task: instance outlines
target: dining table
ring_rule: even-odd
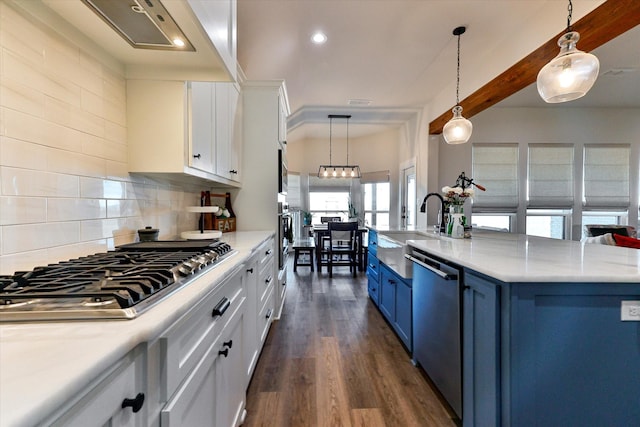
[[[320,224],[312,224],[312,230],[315,241],[316,251],[316,262],[318,271],[320,274],[323,263],[322,262],[322,244],[323,238],[329,236],[328,224],[324,223]],[[359,226],[356,232],[357,256],[357,262],[359,271],[364,271],[365,269],[364,261],[366,248],[363,244],[364,238],[363,239],[364,234],[368,232],[368,228],[365,226]]]

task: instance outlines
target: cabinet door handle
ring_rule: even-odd
[[[212,317],[221,316],[222,316],[229,307],[230,305],[230,301],[227,297],[223,297],[214,308],[212,313]]]
[[[223,343],[224,348],[225,347],[232,348],[233,342],[233,340],[229,340],[229,341]]]
[[[271,317],[272,313],[272,309],[270,309],[267,311],[266,318],[267,319],[269,319]]]
[[[266,251],[265,254],[267,255],[271,255],[272,253],[272,249],[270,249]]]
[[[194,154],[193,157],[194,158],[200,159],[201,158],[201,154],[199,152],[198,154]]]
[[[133,408],[132,409],[133,413],[137,413],[142,407],[144,403],[145,397],[144,393],[138,393],[135,398],[131,399],[129,398],[125,398],[122,403],[121,406],[123,409],[129,407]]]
[[[245,271],[248,273],[253,273],[254,269],[253,271],[253,268],[250,268]]]
[[[232,174],[236,174],[239,172],[236,170],[230,170],[229,173]]]
[[[218,355],[223,355],[225,358],[228,357],[229,349],[227,348],[222,349],[224,350],[219,350]]]
[[[268,284],[272,281],[272,276],[269,276],[266,280],[265,278],[265,283]]]

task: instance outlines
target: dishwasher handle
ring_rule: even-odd
[[[414,257],[409,254],[405,254],[405,258],[406,258],[415,263],[427,269],[440,277],[445,280],[456,280],[459,276],[456,274],[447,273],[436,268],[415,257]]]

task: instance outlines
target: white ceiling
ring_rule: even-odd
[[[461,67],[460,100],[464,98],[563,30],[566,24],[567,2],[560,0],[237,0],[238,30],[238,62],[249,80],[282,79],[286,81],[291,109],[289,140],[327,137],[328,125],[327,114],[352,114],[349,132],[354,137],[382,131],[416,117],[427,106],[427,120],[436,117],[455,104],[456,40],[451,31],[463,24],[468,30],[461,37]],[[98,47],[124,64],[128,74],[168,69],[178,76],[180,69],[213,75],[224,75],[224,66],[184,0],[162,0],[165,6],[197,49],[197,53],[149,51],[131,48],[79,0],[40,0],[87,37]],[[594,52],[600,59],[602,72],[617,69],[634,70],[617,76],[603,75],[589,94],[571,105],[640,106],[640,29],[636,28]],[[498,105],[513,106],[544,106],[533,88],[529,88]],[[605,0],[576,0],[572,17],[575,22]],[[326,45],[316,46],[310,42],[310,35],[319,28],[329,36]],[[372,101],[370,106],[349,106],[351,99]],[[343,138],[345,129],[334,121],[334,136]],[[19,0],[15,3],[26,8],[39,2]],[[619,59],[621,50],[627,59]],[[621,47],[610,49],[617,42]]]
[[[327,113],[353,114],[350,135],[356,136],[379,131],[395,124],[381,119],[381,115],[403,107],[408,114],[428,104],[435,105],[429,116],[436,117],[455,104],[456,39],[451,30],[463,24],[468,30],[461,37],[461,67],[460,100],[465,97],[542,44],[562,31],[566,25],[567,2],[556,0],[238,0],[238,60],[248,79],[285,79],[292,113],[289,140],[327,136],[328,122]],[[609,105],[624,100],[626,106],[640,106],[639,92],[630,92],[623,79],[640,76],[640,71],[615,77],[602,76],[590,94],[577,105]],[[633,58],[622,62],[601,47],[602,72],[613,68],[640,69],[639,54],[640,37],[635,30],[634,38],[625,42],[625,49]],[[513,106],[546,105],[537,95],[535,87],[501,104]],[[601,0],[574,0],[573,22],[599,5]],[[311,34],[319,28],[328,35],[328,42],[320,47],[309,42]],[[611,82],[624,88],[624,96],[612,99],[610,90],[602,84]],[[365,99],[373,101],[369,107],[349,107],[350,99]]]

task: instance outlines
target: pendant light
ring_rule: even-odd
[[[317,176],[320,178],[361,178],[361,173],[359,165],[349,165],[349,119],[353,116],[349,115],[327,115],[330,120],[329,157],[329,165],[320,165]],[[334,118],[337,119],[346,119],[347,139],[346,144],[347,152],[345,165],[332,165],[332,122]]]
[[[572,1],[569,0],[567,23],[567,32],[558,39],[560,50],[559,54],[539,71],[537,78],[537,90],[546,103],[558,103],[565,102],[580,98],[586,94],[594,84],[599,72],[599,61],[595,55],[578,50],[576,46],[580,37],[578,33],[571,30],[572,6]]]
[[[443,137],[448,144],[462,144],[467,142],[471,135],[473,126],[471,122],[462,116],[462,111],[463,109],[459,102],[460,61],[460,36],[466,31],[466,27],[462,26],[453,29],[453,35],[458,36],[457,45],[457,72],[456,95],[456,105],[452,110],[453,118],[446,123],[443,128]]]

